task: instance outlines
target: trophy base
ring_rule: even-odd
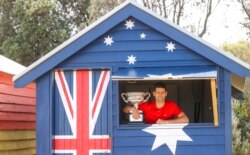
[[[140,118],[138,119],[134,119],[132,116],[132,112],[129,112],[128,116],[129,118],[129,122],[127,123],[143,123],[144,121],[144,116],[142,111],[138,111],[140,112]]]

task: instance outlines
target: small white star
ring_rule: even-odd
[[[136,61],[136,56],[135,58],[132,54],[130,57],[129,55],[127,61],[129,62],[129,66],[131,64],[134,64]]]
[[[145,39],[146,35],[147,34],[141,33],[140,36],[141,39]]]
[[[180,124],[179,123],[180,127],[176,128],[169,127],[172,124],[168,124],[168,127],[170,128],[166,128],[166,126],[164,125],[153,124],[153,125],[142,130],[156,136],[151,150],[152,151],[157,148],[164,144],[166,144],[169,148],[172,153],[175,154],[176,149],[177,145],[177,141],[194,141],[183,131],[183,127],[187,125],[188,124]]]
[[[131,29],[135,26],[133,21],[131,20],[126,20],[125,27],[126,25],[126,29]]]
[[[111,45],[114,41],[113,42],[113,37],[107,36],[109,37],[104,38],[104,42],[106,45],[106,46],[110,45],[111,47]]]
[[[169,51],[172,52],[173,52],[173,51],[175,48],[175,44],[171,43],[173,42],[168,42],[166,47],[168,51],[169,53]]]

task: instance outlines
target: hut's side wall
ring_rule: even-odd
[[[35,117],[36,109],[36,88],[35,84],[30,84],[26,87],[17,89],[13,87],[12,77],[14,76],[3,72],[0,72],[0,154],[8,155],[11,154],[27,155],[28,154],[36,154],[36,136],[35,127],[36,121]]]

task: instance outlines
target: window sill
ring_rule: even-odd
[[[187,128],[215,128],[220,127],[220,123],[218,126],[214,126],[214,123],[186,123],[170,124],[160,124],[162,125],[156,124],[150,124],[138,123],[135,123],[131,124],[124,124],[118,125],[118,129],[123,129],[127,130],[128,129],[133,129],[131,130],[136,129],[134,130],[139,129],[141,129],[151,126],[151,127],[159,129],[164,128],[183,128],[184,125],[186,129]]]

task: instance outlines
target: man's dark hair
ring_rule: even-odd
[[[156,84],[155,82],[154,89],[155,92],[156,88],[163,88],[167,91],[166,85],[162,82],[157,82]]]

